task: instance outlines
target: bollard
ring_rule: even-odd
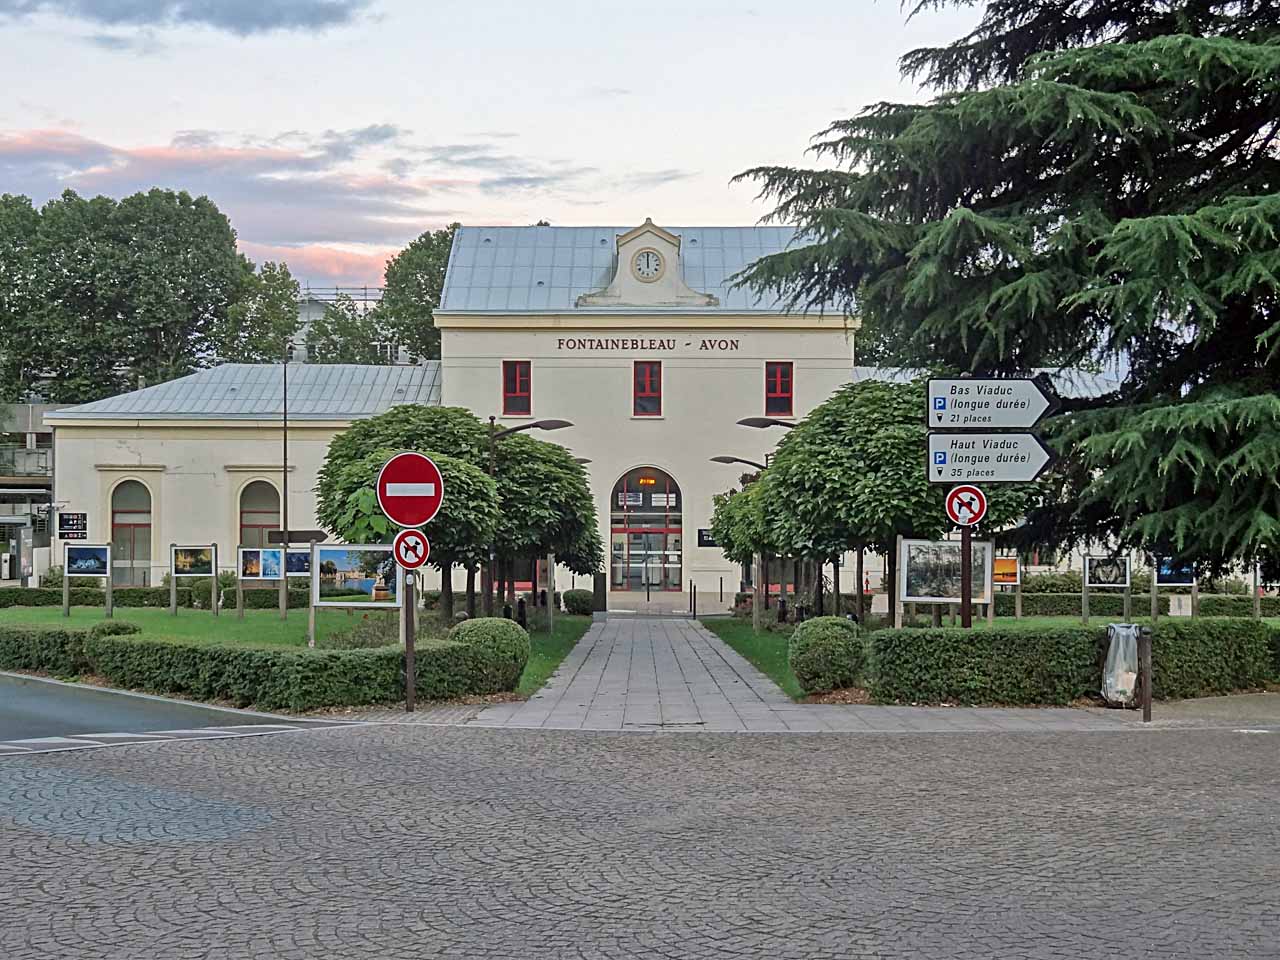
[[[547,607],[548,603],[547,598],[547,591],[544,589],[539,591],[538,600],[538,605],[543,608]]]
[[[523,597],[518,600],[516,616],[516,621],[522,628],[527,629],[527,621],[526,602]]]
[[[777,607],[777,622],[783,624],[787,622],[788,613],[787,612],[787,602],[784,598],[780,598]]]
[[[724,592],[723,587],[723,575],[719,579],[719,602],[723,603]]]
[[[697,616],[697,589],[695,584],[692,588],[692,614],[695,619]]]
[[[1152,629],[1148,626],[1142,626],[1139,631],[1139,667],[1141,678],[1143,723],[1151,722],[1152,710],[1153,681],[1152,662]]]
[[[509,620],[513,619],[513,613],[511,605],[507,602],[503,607],[503,617]]]

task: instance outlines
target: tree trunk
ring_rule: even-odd
[[[475,618],[477,614],[476,573],[477,572],[476,565],[473,563],[466,566],[466,611],[469,618]]]
[[[507,574],[506,593],[506,600],[514,608],[516,604],[515,571],[515,557],[508,557],[505,562]]]
[[[454,615],[454,597],[452,579],[452,571],[453,565],[451,561],[445,561],[441,568],[441,591],[440,606],[442,615],[447,623],[451,623]]]
[[[841,569],[840,564],[841,554],[837,553],[832,555],[831,560],[833,579],[832,602],[832,614],[836,616],[841,616],[842,612],[840,574]]]
[[[823,607],[823,564],[821,559],[814,560],[813,603],[813,616],[822,616],[824,612]]]
[[[792,587],[792,602],[793,606],[799,599],[801,595],[801,561],[795,558],[792,565],[793,568],[792,573],[793,580]]]
[[[864,581],[864,548],[859,544],[857,551],[855,575],[856,583],[856,614],[859,622],[864,622],[865,618],[864,607],[865,598],[863,585]]]

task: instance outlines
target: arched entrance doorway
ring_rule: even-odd
[[[149,490],[138,480],[125,480],[113,489],[111,499],[112,581],[115,586],[148,586],[151,561],[151,496]]]
[[[682,499],[679,487],[670,475],[656,468],[643,467],[630,470],[616,484],[610,499],[611,527],[611,588],[616,591],[644,591],[647,587],[651,590],[680,591],[682,587]]]
[[[279,494],[274,486],[264,480],[254,480],[241,491],[240,506],[239,542],[243,546],[260,547],[269,546],[268,532],[281,529]]]

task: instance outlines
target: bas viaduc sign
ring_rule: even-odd
[[[1034,481],[1055,461],[1055,456],[1036,433],[1024,432],[1060,406],[1060,402],[1047,377],[1042,375],[1035,378],[986,379],[968,378],[933,378],[928,381],[926,421],[930,428],[926,468],[930,482],[949,485],[978,482],[1013,483]]]

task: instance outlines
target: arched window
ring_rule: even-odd
[[[112,583],[121,586],[148,586],[151,560],[151,498],[149,490],[138,480],[125,480],[111,492]]]
[[[616,484],[611,497],[611,585],[614,590],[657,590],[678,591],[682,590],[682,500],[679,487],[670,475],[655,468],[638,468],[627,473]]]
[[[239,541],[241,545],[259,547],[268,545],[268,531],[281,529],[280,504],[279,496],[275,487],[266,481],[256,480],[247,485],[242,491],[240,499],[240,522]]]

